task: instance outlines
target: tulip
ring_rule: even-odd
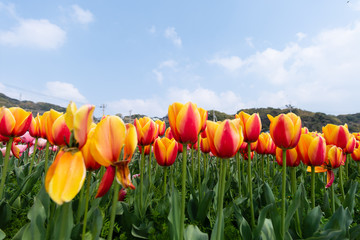
[[[49,194],[52,200],[61,206],[64,202],[68,202],[72,200],[80,190],[84,182],[86,174],[86,170],[84,162],[83,157],[80,151],[69,151],[61,150],[57,155],[53,163],[50,167],[46,175],[45,182],[45,189]]]
[[[354,135],[350,135],[348,142],[346,146],[343,150],[344,150],[344,155],[345,153],[348,157],[355,149],[356,145],[356,139]],[[348,179],[348,170],[349,160],[347,156],[345,163],[345,168],[346,176]]]
[[[30,144],[36,139],[34,138],[30,135],[29,131],[28,130],[25,134],[20,137],[21,141],[22,142],[26,144]]]
[[[137,141],[137,135],[134,126],[130,124],[127,127],[118,116],[109,116],[103,118],[97,125],[92,136],[91,141],[90,152],[96,161],[103,166],[107,167],[107,170],[102,181],[99,188],[98,193],[112,184],[115,174],[115,167],[116,169],[116,179],[127,187],[128,186],[132,187],[130,180],[130,173],[128,168],[128,164],[136,148]],[[118,198],[119,184],[115,184],[110,221],[110,227],[108,239],[112,239],[112,236],[115,218],[116,208],[116,203]],[[125,161],[120,161],[119,156],[125,143],[124,152],[124,157]],[[110,177],[108,179],[107,175],[108,171],[111,171]],[[105,179],[106,183],[102,184]]]
[[[2,135],[4,139],[8,138],[7,142],[6,151],[2,172],[0,187],[0,201],[2,198],[3,192],[4,190],[6,177],[10,154],[11,149],[15,150],[17,151],[12,153],[16,156],[18,156],[18,152],[13,144],[14,137],[18,137],[24,135],[29,128],[32,120],[32,113],[26,111],[18,107],[7,108],[3,107],[0,110],[0,135]]]
[[[138,149],[139,147],[139,152],[142,154],[144,150],[144,155],[146,155],[146,156],[150,154],[150,145],[144,146],[140,146],[139,144]]]
[[[352,159],[357,162],[360,162],[360,144],[351,154]],[[360,173],[360,168],[359,171]]]
[[[65,146],[70,144],[70,137],[71,133],[68,127],[65,122],[65,117],[66,116],[62,115],[55,120],[52,126],[52,141],[53,145]]]
[[[163,193],[165,196],[166,192],[166,185],[167,185],[166,181],[167,171],[167,167],[172,165],[175,161],[177,156],[178,150],[178,145],[175,139],[171,139],[171,140],[165,137],[163,138],[157,138],[154,143],[153,150],[154,148],[154,153],[156,160],[159,165],[164,167],[164,182]]]
[[[250,115],[242,111],[240,113],[235,115],[235,117],[240,119],[241,120],[240,124],[241,124],[244,136],[244,142],[256,142],[260,134],[262,126],[261,124],[261,120],[258,114],[256,113]]]
[[[322,128],[323,133],[326,140],[327,145],[335,145],[343,149],[347,146],[350,136],[347,125],[341,126],[331,124],[327,124],[326,126]]]
[[[206,122],[208,118],[208,111],[203,109],[204,108],[198,108],[199,114],[200,114],[201,122],[201,128],[200,132],[204,132],[206,128]]]
[[[324,138],[320,136],[318,136],[314,137],[311,133],[307,134],[302,134],[299,142],[297,146],[297,150],[300,157],[300,158],[305,165],[312,166],[319,166],[323,164],[326,158],[326,143]]]
[[[296,147],[299,141],[301,134],[301,119],[296,115],[292,113],[286,114],[281,114],[275,117],[268,114],[268,117],[270,121],[270,134],[276,146],[282,149],[283,153],[282,180],[282,200],[281,223],[281,234],[284,239],[285,235],[285,212],[286,214],[285,206],[286,184],[286,149],[290,149]]]
[[[294,149],[290,149],[286,150],[286,165],[290,167],[297,167],[300,163],[300,159],[296,150],[296,149],[292,148]],[[281,166],[283,165],[282,153],[282,149],[278,148],[276,150],[276,159],[277,163]]]
[[[198,135],[202,127],[201,122],[201,117],[198,109],[196,105],[190,102],[189,102],[184,105],[180,103],[175,103],[169,106],[168,113],[169,122],[172,132],[174,136],[175,140],[181,143],[189,143],[193,144],[197,142]]]
[[[121,188],[121,190],[119,192],[118,201],[124,201],[126,197],[127,193],[126,188]]]
[[[96,125],[97,124],[93,123],[90,128],[85,145],[81,148],[81,151],[83,155],[85,165],[87,170],[92,171],[99,169],[101,166],[95,159],[92,155],[91,153],[91,149],[90,149],[92,144],[91,141],[92,141],[92,137],[94,133]]]
[[[77,108],[75,104],[76,103],[70,102],[69,106],[68,104],[67,110],[65,114],[65,118],[66,124],[71,132],[72,131],[73,131],[75,140],[76,140],[78,144],[78,148],[81,149],[86,143],[89,131],[90,131],[93,120],[92,117],[95,106],[93,105],[88,104],[81,106],[78,110]]]
[[[158,128],[158,136],[163,136],[165,132],[166,128],[166,126],[165,122],[160,120],[156,120],[155,123],[157,124]]]
[[[158,135],[157,124],[152,120],[148,117],[142,117],[144,118],[136,119],[134,120],[134,124],[136,128],[138,141],[138,145],[142,146],[146,146],[152,144],[157,136]]]

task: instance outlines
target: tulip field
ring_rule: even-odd
[[[93,121],[94,105],[84,105],[79,108],[71,101],[64,114],[52,109],[42,114],[28,112],[18,107],[0,108],[0,139],[2,143],[0,158],[0,239],[60,239],[173,239],[177,240],[264,239],[360,239],[360,204],[358,183],[360,179],[360,133],[350,133],[347,125],[326,124],[320,132],[311,132],[302,123],[300,117],[291,112],[275,116],[267,115],[271,126],[268,132],[263,130],[260,115],[239,112],[234,118],[218,122],[208,120],[208,112],[193,103],[173,103],[168,110],[169,127],[164,122],[146,117],[136,119],[131,123],[125,123],[117,116],[105,116],[98,122]]]

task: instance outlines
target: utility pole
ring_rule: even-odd
[[[108,106],[105,104],[101,104],[100,107],[102,109],[103,117],[105,114],[105,108]]]

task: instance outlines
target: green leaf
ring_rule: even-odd
[[[275,198],[272,191],[270,187],[266,182],[264,185],[264,191],[265,197],[267,204],[275,203]]]
[[[266,219],[265,218],[264,223],[261,229],[261,235],[260,235],[262,240],[275,240],[276,238],[276,237],[271,220],[270,219]]]
[[[224,239],[224,214],[222,214],[222,218],[221,218],[219,223],[219,219],[217,216],[216,221],[214,227],[211,234],[211,240],[215,240],[216,238],[217,232],[220,231],[221,231],[222,235],[221,233],[221,239]]]
[[[191,221],[196,221],[197,217],[198,207],[198,202],[196,198],[191,198],[188,202],[187,206],[187,210],[189,217]]]
[[[49,221],[54,221],[54,229],[52,233],[52,237],[51,239],[61,240],[62,239],[69,239],[71,235],[72,229],[74,225],[73,220],[73,214],[71,204],[71,202],[67,203],[63,203],[63,205],[57,207],[54,218]]]
[[[3,240],[6,236],[6,235],[0,228],[0,240]]]
[[[343,207],[346,208],[347,206],[352,216],[354,212],[355,200],[355,196],[358,183],[357,181],[351,181],[351,186],[349,190],[346,195],[345,199],[343,203]]]
[[[258,219],[258,223],[255,230],[254,229],[253,235],[254,233],[254,238],[257,239],[262,231],[263,227],[264,224],[266,219],[265,218],[268,212],[271,208],[276,207],[275,204],[269,204],[261,210]],[[271,223],[271,228],[273,228],[272,225]]]
[[[293,216],[300,205],[300,202],[301,188],[298,188],[295,194],[295,198],[291,203],[287,210],[285,220],[285,232],[287,232],[289,228],[291,220],[292,220]]]
[[[0,203],[0,227],[2,227],[6,225],[11,219],[12,214],[10,205],[8,205],[10,204],[4,201],[6,200],[2,200]]]
[[[360,237],[360,225],[359,225],[352,227],[352,229],[351,227],[349,231],[350,233],[350,239],[359,239]]]
[[[311,237],[318,229],[320,225],[320,221],[322,216],[322,212],[319,206],[317,206],[308,213],[304,220],[303,225],[303,237],[308,238],[306,237]]]
[[[348,209],[343,210],[345,209],[341,206],[340,206],[333,215],[330,219],[328,223],[324,226],[324,230],[333,229],[341,230],[345,232],[346,231],[347,231],[352,221],[352,218],[350,213]]]
[[[198,220],[196,221],[202,222],[204,221],[206,217],[212,201],[215,195],[215,192],[211,190],[210,190],[208,191],[207,191],[204,197],[205,198],[202,198],[200,203],[199,204],[196,219]]]
[[[34,204],[28,213],[27,216],[30,221],[29,227],[25,229],[22,238],[25,239],[45,239],[46,233],[45,225],[46,217],[46,213],[44,207],[41,202],[37,197],[35,197],[34,202]]]
[[[89,212],[88,218],[87,221],[87,226],[89,226],[91,230],[92,239],[99,239],[99,235],[100,236],[103,223],[103,217],[102,212],[98,209],[100,208],[95,208],[97,209],[93,209],[93,211]]]
[[[241,213],[240,208],[235,205],[234,206],[234,210],[235,218],[236,218],[239,225],[240,235],[242,238],[243,239],[253,239],[253,237],[250,226],[249,225],[245,218],[243,217]]]
[[[186,229],[185,230],[185,235],[184,233],[185,240],[208,240],[208,234],[201,232],[199,228],[196,226],[192,225],[188,225]]]
[[[172,189],[172,193],[170,199],[170,206],[171,206],[168,218],[170,225],[169,229],[170,231],[171,239],[179,240],[180,236],[180,231],[183,231],[183,229],[180,229],[180,212],[181,210],[179,206],[180,206],[180,200],[179,194],[177,189],[173,186]]]

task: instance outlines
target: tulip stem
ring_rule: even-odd
[[[335,211],[335,197],[334,188],[334,184],[332,184],[331,187],[331,196],[332,208],[332,212],[334,215]]]
[[[267,167],[267,176],[269,179],[270,175],[270,161],[269,154],[267,154],[267,161],[266,159]]]
[[[76,223],[79,223],[80,221],[81,215],[81,211],[83,202],[85,187],[82,187],[80,192],[79,194],[80,196],[78,204],[77,214],[76,219]]]
[[[237,152],[235,156],[237,162],[238,174],[238,184],[239,192],[239,196],[240,198],[242,194],[241,193],[241,166],[239,152]]]
[[[143,197],[143,181],[144,175],[145,161],[145,157],[144,153],[145,151],[143,146],[143,149],[141,153],[141,158],[140,175],[140,210],[142,213]]]
[[[251,147],[249,142],[248,145],[248,180],[249,198],[250,203],[251,219],[251,224],[253,230],[255,227],[255,219],[254,212],[253,201],[252,184],[251,167]]]
[[[207,170],[207,163],[208,165],[207,156],[209,154],[206,153],[204,153],[204,176],[206,174]]]
[[[264,155],[262,155],[261,160],[261,178],[264,183]]]
[[[346,154],[345,168],[346,178],[347,180],[348,178],[348,168],[349,162],[350,158],[349,160],[349,154]]]
[[[193,158],[193,149],[191,146],[191,168],[192,166],[191,170],[192,176],[192,182],[194,186],[195,178],[195,166]]]
[[[49,141],[46,142],[45,153],[45,175],[46,175],[48,167],[48,161],[49,149],[49,145],[50,147]]]
[[[38,138],[35,139],[34,149],[30,165],[29,170],[29,175],[31,174],[34,163],[34,161],[36,153],[37,148]]]
[[[13,140],[13,137],[10,137],[7,143],[6,147],[6,151],[4,161],[4,165],[2,170],[2,174],[0,188],[0,200],[2,200],[2,198],[4,190],[5,184],[7,173],[8,164],[9,162],[10,152]]]
[[[186,144],[183,144],[183,151],[182,170],[182,183],[181,202],[181,207],[180,226],[180,236],[179,240],[183,240],[184,238],[184,230],[185,212],[185,205],[186,187],[186,176],[187,170],[186,172],[187,158],[187,148]]]
[[[114,225],[116,212],[116,204],[118,200],[118,198],[120,187],[120,183],[119,185],[117,181],[115,178],[114,185],[115,185],[114,188],[112,204],[110,220],[110,226],[109,231],[108,240],[112,240],[113,238],[112,239]]]
[[[223,233],[221,230],[224,228],[220,227],[225,223],[222,221],[223,215],[223,205],[225,189],[226,176],[227,160],[228,159],[220,159],[221,162],[220,163],[221,171],[220,169],[219,188],[219,194],[217,210],[218,229],[216,237],[216,240],[220,240],[222,239],[221,237]]]
[[[315,208],[315,166],[311,166],[311,194],[312,204],[312,208]]]
[[[295,167],[291,167],[290,169],[291,181],[291,188],[293,201],[295,201],[296,195],[297,184],[296,179],[296,169]],[[295,215],[295,222],[297,229],[298,234],[299,232],[300,237],[302,237],[302,234],[300,224],[299,215],[298,210],[296,210]]]
[[[360,161],[357,162],[358,166],[358,175],[360,175]]]
[[[150,189],[152,184],[151,181],[152,181],[151,178],[151,171],[152,167],[151,166],[152,158],[151,154],[152,156],[151,151],[152,146],[150,143],[149,148],[150,148],[149,152],[150,150],[149,154],[148,167],[149,183],[149,189]],[[145,148],[144,146],[144,150],[145,152]]]
[[[342,165],[340,165],[339,170],[340,184],[340,188],[343,200],[345,199],[345,195],[343,185],[343,178],[342,169]]]
[[[202,195],[201,188],[201,164],[200,157],[201,159],[200,144],[200,134],[199,132],[197,144],[198,150],[197,148],[198,152],[198,183],[199,187],[198,185],[199,193],[199,202],[200,204]]]
[[[287,151],[286,149],[282,149],[282,201],[281,220],[281,234],[283,239],[285,239],[285,225],[286,207],[285,209],[286,203],[285,205],[286,197],[286,151]]]
[[[62,217],[60,225],[61,230],[59,234],[59,239],[67,239],[67,237],[63,235],[66,233],[66,230],[68,223],[67,213],[71,207],[71,202],[64,202],[62,206],[61,213],[62,211]]]
[[[82,240],[86,239],[85,238],[86,229],[87,221],[87,215],[89,203],[89,192],[91,182],[91,178],[92,176],[91,172],[88,172],[87,178],[86,181],[86,190],[85,195],[86,193],[85,203],[84,218],[83,223],[82,236]],[[117,182],[116,185],[118,185]]]
[[[165,195],[166,194],[167,182],[166,183],[168,166],[167,168],[165,165],[164,170],[164,180],[163,191],[163,195]]]

